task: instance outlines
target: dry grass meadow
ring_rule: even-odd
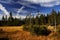
[[[59,36],[55,37],[57,36],[52,36],[54,35],[53,31],[50,35],[46,36],[41,36],[31,35],[30,32],[24,31],[23,30],[23,26],[12,26],[14,27],[10,26],[11,27],[7,26],[5,27],[0,27],[0,29],[1,29],[5,32],[1,33],[0,34],[0,38],[9,38],[9,40],[60,40],[60,37]],[[53,29],[53,28],[52,27],[52,29]]]

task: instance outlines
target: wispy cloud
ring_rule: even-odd
[[[11,0],[0,0],[1,3],[9,3],[9,4],[13,1]]]
[[[1,20],[3,15],[6,16],[7,14],[7,19],[9,17],[9,13],[6,9],[1,3],[0,5],[0,9],[2,12],[0,15],[0,20]]]
[[[19,14],[21,12],[23,8],[26,8],[23,6],[19,9],[18,9],[17,13]]]
[[[32,3],[40,4],[41,6],[48,7],[52,7],[56,5],[60,5],[60,0],[24,0]]]
[[[1,3],[0,5],[0,10],[3,11],[4,15],[8,15],[9,17],[9,13]]]
[[[55,0],[25,0],[28,1],[36,3],[42,3],[53,2]]]
[[[30,5],[31,3],[40,4],[41,6],[48,7],[52,7],[56,5],[60,5],[60,0],[16,0],[18,1],[12,0],[0,0],[0,2],[5,3],[13,3],[11,2],[15,3],[19,3],[20,4],[28,7],[35,8],[35,7]]]
[[[31,6],[31,2],[30,1],[22,0],[23,1],[19,0],[15,1],[16,0],[7,0],[3,1],[5,0],[0,0],[0,2],[8,4],[18,3],[18,4],[31,8],[38,9],[34,6]],[[33,3],[33,2],[32,1],[32,3]]]
[[[26,17],[18,14],[24,9],[22,8],[26,8],[23,6],[19,9],[18,8],[17,15],[14,17],[19,18],[21,17],[22,18]]]
[[[35,6],[31,6],[31,3],[23,2],[18,1],[15,3],[19,3],[19,4],[30,8],[37,9]]]

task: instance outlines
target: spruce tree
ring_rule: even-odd
[[[5,21],[4,14],[2,17],[2,21]]]

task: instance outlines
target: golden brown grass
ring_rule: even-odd
[[[13,26],[10,27],[8,26],[4,27],[0,27],[0,29],[4,29],[2,30],[9,33],[0,34],[0,37],[8,37],[10,40],[60,40],[60,38],[59,37],[51,36],[55,34],[52,33],[48,36],[43,36],[31,35],[30,32],[24,31],[23,30],[23,26],[17,26],[19,27],[15,26],[11,27]],[[54,39],[54,38],[55,38],[56,39]]]

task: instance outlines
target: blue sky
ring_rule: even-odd
[[[24,18],[25,18],[26,15],[30,13],[33,15],[34,15],[38,14],[38,10],[40,14],[47,14],[51,13],[51,12],[53,8],[56,12],[60,11],[60,0],[0,0],[0,20],[4,14],[5,15],[9,16],[9,13],[12,12],[13,16],[14,17],[21,18],[19,17]]]

